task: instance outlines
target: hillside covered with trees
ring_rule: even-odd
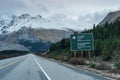
[[[14,57],[24,55],[30,52],[26,51],[22,51],[16,50],[3,50],[5,51],[0,51],[0,60],[3,59]]]
[[[99,56],[102,55],[103,60],[104,60],[106,61],[111,59],[113,54],[120,54],[120,21],[118,18],[117,20],[111,23],[107,23],[104,25],[99,25],[95,26],[94,24],[93,29],[82,31],[85,33],[86,33],[92,32],[94,35],[95,43],[94,47],[95,46],[94,54],[95,56]]]
[[[99,61],[97,63],[99,63],[99,66],[96,66],[96,63],[91,63],[89,65],[93,68],[101,69],[104,70],[109,69],[111,71],[115,72],[120,73],[119,68],[120,70],[120,20],[118,19],[116,20],[115,21],[110,23],[106,22],[106,24],[102,25],[96,25],[98,26],[94,25],[93,28],[94,29],[90,29],[82,31],[82,33],[93,33],[94,37],[94,51],[91,51],[92,59],[93,62],[95,61]],[[82,63],[80,58],[78,59],[73,58],[73,52],[70,51],[70,39],[68,38],[69,39],[64,39],[59,42],[58,42],[54,44],[52,44],[50,51],[47,55],[45,55],[46,57],[53,58],[59,60],[65,61],[76,64],[85,64],[83,63]],[[88,59],[88,53],[87,55],[85,50],[84,53],[84,58],[87,59]],[[77,57],[80,57],[80,52],[77,52]],[[116,67],[115,69],[111,69],[111,64],[113,65],[112,67]],[[106,62],[107,64],[103,63]],[[76,31],[75,33],[77,33]]]

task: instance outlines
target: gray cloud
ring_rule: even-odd
[[[120,0],[1,0],[0,3],[0,15],[8,13],[6,14],[17,14],[19,15],[24,13],[28,13],[32,15],[35,15],[40,14],[44,16],[49,16],[59,14],[67,15],[68,18],[71,19],[77,20],[79,16],[79,22],[85,26],[90,26],[94,24],[96,24],[101,21],[108,12],[120,9],[120,4],[119,6]]]
[[[79,16],[78,21],[80,24],[84,26],[84,28],[89,29],[87,28],[92,28],[94,23],[95,25],[96,23],[96,25],[100,23],[98,22],[101,22],[108,13],[112,11],[110,10],[104,10],[101,12],[96,12],[92,14],[87,14],[83,16]]]
[[[109,9],[113,10],[117,10],[120,7],[119,2],[120,4],[120,0],[115,0],[117,1],[111,0],[1,0],[0,3],[0,13],[7,12],[7,11],[10,12],[15,12],[19,13],[28,12],[32,14],[39,14],[45,12],[47,12],[47,15],[60,14],[64,14],[69,16],[73,18],[74,17],[79,17],[77,16],[82,15],[86,14],[85,15],[89,13],[92,14],[99,11],[100,12],[101,10],[101,12],[105,9],[109,10]]]
[[[26,7],[24,6],[26,5],[22,2],[17,0],[10,0],[12,1],[8,0],[1,0],[0,3],[0,12],[1,14],[10,13],[14,13],[15,11],[16,10],[22,8]]]
[[[46,7],[39,3],[37,3],[37,0],[36,1],[34,0],[10,0],[12,1],[8,0],[1,0],[0,3],[0,14],[11,14],[9,13],[14,14],[19,14],[26,13],[35,14],[39,14],[45,12],[49,11],[47,10]]]

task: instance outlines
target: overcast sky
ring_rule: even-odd
[[[5,14],[15,14],[19,15],[24,13],[28,13],[32,15],[36,15],[41,14],[41,15],[47,17],[45,16],[50,16],[58,14],[65,15],[70,19],[77,20],[84,26],[86,26],[90,27],[91,25],[99,23],[107,14],[107,13],[111,11],[115,11],[120,9],[120,0],[0,0],[0,15]]]

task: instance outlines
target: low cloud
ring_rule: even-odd
[[[42,5],[42,4],[35,2],[37,1],[31,0],[1,0],[0,3],[0,12],[1,16],[3,14],[19,14],[28,13],[32,15],[40,14],[48,11],[45,6]]]
[[[79,16],[78,21],[78,22],[86,28],[92,28],[95,23],[96,25],[100,23],[105,17],[108,13],[112,11],[113,10],[105,10],[101,12],[96,12],[93,14],[87,14],[83,16]]]
[[[119,6],[120,0],[115,0],[117,1],[113,0],[1,0],[0,3],[0,15],[5,14],[15,14],[20,15],[24,13],[28,13],[32,15],[37,15],[39,14],[43,16],[49,16],[57,14],[61,14],[66,15],[70,19],[77,20],[78,18],[78,23],[83,25],[84,26],[86,27],[84,28],[92,28],[90,27],[94,24],[97,24],[106,16],[108,12],[118,10],[120,9],[120,4]]]

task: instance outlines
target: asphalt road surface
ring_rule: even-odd
[[[108,80],[108,79],[102,76],[94,74],[90,72],[84,71],[76,68],[63,65],[60,63],[53,61],[48,60],[44,58],[36,56],[32,54],[28,54],[28,55],[18,57],[2,60],[0,62],[0,80]]]

